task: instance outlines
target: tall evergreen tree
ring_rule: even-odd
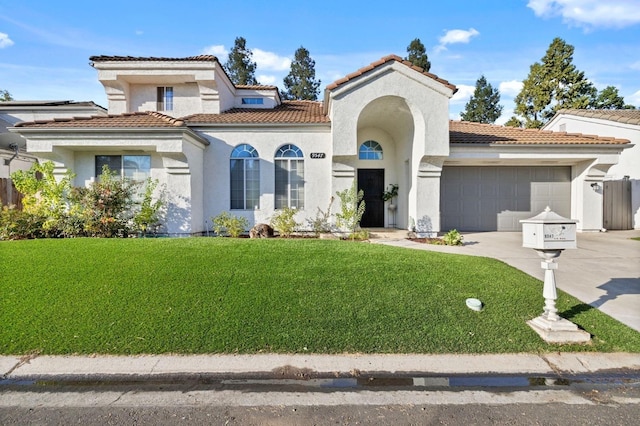
[[[465,106],[465,110],[461,115],[462,120],[489,124],[493,124],[501,115],[503,108],[500,104],[500,94],[498,89],[494,89],[490,83],[489,84],[483,74],[476,82],[475,90],[473,95]]]
[[[317,100],[321,81],[315,79],[315,62],[310,56],[308,50],[301,46],[300,48],[296,50],[294,60],[291,64],[290,73],[283,79],[285,90],[281,93],[284,99],[293,100]]]
[[[258,83],[255,77],[256,63],[252,61],[252,51],[246,48],[246,40],[242,37],[236,37],[234,45],[228,56],[228,60],[223,66],[231,80],[236,85],[254,85]]]
[[[525,128],[541,128],[559,109],[566,108],[586,109],[594,106],[598,90],[585,77],[584,72],[578,70],[573,63],[573,57],[574,47],[559,38],[555,38],[550,45],[541,61],[531,65],[529,74],[523,82],[523,88],[515,99],[515,112],[524,118]]]
[[[624,98],[620,96],[617,88],[613,86],[606,86],[603,90],[599,92],[596,102],[595,107],[598,109],[625,109]]]
[[[5,101],[10,101],[14,100],[11,94],[6,90],[4,90],[0,89],[0,102]]]
[[[412,63],[416,66],[423,68],[427,72],[430,70],[431,64],[428,58],[425,47],[422,43],[419,38],[415,38],[417,39],[412,40],[407,49],[408,56],[404,59]]]

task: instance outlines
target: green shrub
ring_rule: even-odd
[[[364,194],[363,190],[357,191],[355,179],[351,187],[342,191],[336,193],[341,201],[341,211],[336,214],[338,228],[349,231],[353,236],[357,232],[360,226],[360,222],[365,210],[365,203],[363,200]]]
[[[270,222],[271,226],[283,237],[287,238],[291,236],[291,235],[299,225],[294,218],[298,211],[289,207],[284,208],[276,211]]]
[[[134,215],[133,219],[138,231],[142,233],[143,236],[146,235],[150,228],[157,225],[159,221],[160,211],[164,204],[163,197],[161,196],[154,200],[153,194],[159,182],[148,177],[142,196],[142,200],[138,212]]]
[[[213,225],[213,229],[217,236],[227,235],[234,238],[239,237],[245,230],[248,226],[248,220],[243,217],[233,216],[228,212],[224,211],[217,216],[211,218]]]
[[[444,244],[449,245],[455,246],[464,244],[463,243],[463,236],[455,229],[448,231],[443,237]]]
[[[2,207],[0,211],[0,240],[10,240],[21,239],[40,238],[45,236],[43,225],[46,219],[44,217],[16,209],[14,205]]]
[[[331,207],[335,197],[331,197],[327,211],[322,211],[318,206],[317,211],[315,218],[311,219],[306,219],[309,226],[314,233],[316,237],[321,233],[326,233],[331,232],[331,225],[330,221],[331,215]]]

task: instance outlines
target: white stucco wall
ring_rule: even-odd
[[[210,143],[204,153],[204,167],[203,176],[204,202],[203,217],[210,231],[212,222],[211,218],[227,210],[233,215],[247,217],[251,226],[257,223],[268,223],[274,212],[274,200],[275,180],[274,157],[278,148],[286,144],[297,145],[304,152],[305,190],[305,207],[295,218],[297,222],[306,225],[306,219],[315,217],[318,207],[325,211],[332,195],[330,184],[331,156],[330,134],[328,126],[310,127],[275,128],[269,127],[249,127],[231,130],[202,131]],[[260,183],[261,193],[259,210],[230,210],[230,154],[236,146],[247,143],[253,146],[258,152],[260,160]],[[310,159],[311,152],[327,154],[324,159]]]
[[[167,85],[173,88],[173,109],[169,111],[165,110],[159,112],[177,118],[202,111],[201,99],[197,83],[189,83],[185,84]],[[130,112],[157,111],[157,88],[162,85],[132,85],[130,88]]]
[[[399,186],[398,209],[396,215],[396,228],[406,228],[412,223],[424,225],[419,231],[432,234],[439,231],[439,190],[442,161],[449,153],[449,128],[448,105],[453,92],[451,88],[402,64],[393,61],[340,86],[330,92],[330,115],[332,122],[332,136],[335,159],[332,185],[336,191],[350,185],[360,164],[355,162],[360,143],[365,140],[369,129],[376,128],[390,135],[388,147],[392,147],[393,157],[385,166],[385,185],[396,182]],[[420,173],[421,169],[429,172]]]

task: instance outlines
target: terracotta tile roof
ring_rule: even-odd
[[[640,110],[630,110],[626,109],[620,110],[607,110],[601,109],[599,110],[595,109],[591,110],[587,109],[561,109],[556,114],[556,116],[563,114],[592,118],[614,121],[616,122],[640,125]]]
[[[189,116],[183,118],[188,125],[201,124],[265,124],[298,123],[302,124],[325,123],[331,122],[328,117],[323,111],[323,103],[314,101],[285,101],[280,105],[272,109],[264,109],[234,108],[218,114],[197,114]]]
[[[138,61],[160,61],[164,62],[175,61],[218,61],[217,57],[213,55],[201,55],[186,57],[178,58],[156,57],[144,57],[122,56],[114,56],[100,55],[98,56],[92,56],[88,59],[93,62],[114,61],[123,61],[127,62]]]
[[[184,127],[185,124],[183,120],[173,118],[158,112],[137,112],[119,115],[80,117],[71,118],[18,123],[15,127],[42,128],[147,128],[170,127]]]
[[[270,85],[261,85],[257,84],[259,85],[235,85],[236,89],[238,89],[243,90],[241,89],[250,90],[276,90],[278,86]]]
[[[555,132],[535,129],[526,129],[461,121],[450,121],[450,143],[455,144],[477,144],[530,145],[565,145],[622,144],[630,143],[628,140],[608,137],[601,137],[593,135],[585,135],[578,133]]]
[[[433,79],[450,88],[454,93],[458,92],[456,86],[443,79],[439,78],[437,75],[427,72],[423,68],[418,67],[396,55],[388,55],[342,78],[333,82],[326,87],[327,90],[332,90],[343,84],[364,74],[380,66],[389,62],[394,61],[401,63],[412,69],[425,75]]]

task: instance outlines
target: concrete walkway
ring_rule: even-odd
[[[640,237],[640,231],[610,231],[605,233],[578,233],[577,238],[578,249],[564,251],[558,259],[558,268],[556,272],[557,287],[640,332],[640,241],[631,240],[632,237]],[[522,247],[522,234],[517,232],[498,232],[464,233],[464,246],[453,247],[416,243],[405,239],[406,232],[376,232],[372,242],[396,246],[457,254],[490,257],[500,260],[540,280],[544,280],[544,272],[540,266],[541,260],[534,250]],[[543,303],[541,298],[541,312]]]

